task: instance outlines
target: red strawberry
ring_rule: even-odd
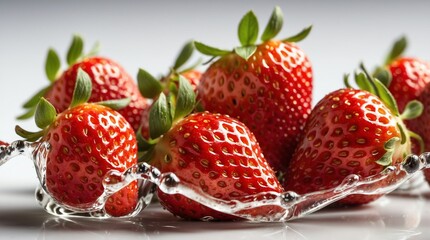
[[[162,92],[167,95],[168,94],[176,94],[178,86],[178,78],[180,74],[187,79],[190,83],[193,90],[195,90],[200,80],[202,73],[198,70],[194,69],[197,64],[193,66],[189,67],[184,67],[184,64],[189,60],[192,55],[194,51],[194,42],[189,42],[184,45],[177,58],[173,66],[170,71],[167,75],[157,79],[152,75],[148,72],[143,69],[139,69],[138,78],[139,88],[141,93],[144,97],[156,100],[155,98]],[[141,136],[148,140],[149,136],[149,107],[142,112],[141,121],[141,128],[140,132]]]
[[[225,200],[241,200],[247,196],[270,191],[280,193],[282,188],[273,171],[268,165],[254,136],[244,124],[225,115],[209,113],[210,112],[196,113],[186,116],[192,109],[194,100],[181,93],[186,88],[189,96],[194,95],[190,84],[181,77],[175,113],[172,119],[171,107],[168,103],[164,94],[162,94],[151,109],[151,115],[150,127],[152,139],[156,139],[156,143],[149,152],[150,163],[159,168],[163,172],[173,172],[183,183],[200,190],[215,198]],[[158,191],[158,197],[163,206],[175,215],[188,219],[200,219],[209,217],[214,220],[233,220],[237,217],[208,208],[180,194],[171,195]],[[247,211],[246,214],[257,215],[262,215],[279,210],[276,206],[267,206]]]
[[[221,57],[212,64],[202,76],[198,89],[198,95],[204,110],[226,114],[236,118],[246,124],[255,135],[268,161],[275,170],[285,171],[295,148],[299,140],[305,122],[311,109],[312,93],[312,69],[310,61],[304,52],[294,43],[306,37],[311,28],[307,28],[301,33],[293,37],[282,40],[272,40],[280,30],[282,26],[282,11],[277,6],[261,38],[264,41],[260,44],[254,45],[258,35],[258,22],[252,11],[244,16],[239,26],[239,36],[242,46],[236,48],[232,51],[219,50],[196,42],[196,47],[201,53]]]
[[[45,88],[24,106],[32,112],[41,96],[43,96],[52,103],[59,113],[66,110],[70,104],[76,80],[77,70],[81,69],[88,73],[92,80],[93,89],[89,102],[94,102],[127,98],[131,99],[130,104],[119,111],[129,122],[136,131],[138,129],[141,121],[141,112],[147,107],[147,100],[140,95],[138,88],[132,77],[126,72],[122,66],[110,59],[103,57],[91,57],[83,56],[82,51],[82,45],[79,49],[77,46],[83,44],[82,39],[76,35],[68,53],[68,62],[70,67],[57,78],[60,68],[60,62],[57,55],[53,49],[49,51],[46,63],[47,75],[51,81],[51,85]],[[30,117],[33,115],[29,114],[23,117]]]
[[[4,145],[5,146],[10,145],[8,143],[1,141],[0,140],[0,145]]]
[[[407,46],[407,41],[405,37],[402,37],[394,43],[392,48],[386,59],[384,66],[377,68],[374,73],[374,76],[381,80],[388,88],[396,100],[400,111],[403,111],[407,103],[418,98],[430,81],[430,63],[415,57],[406,57],[402,56]]]
[[[427,85],[417,98],[423,105],[423,110],[422,115],[415,119],[410,120],[406,121],[408,128],[412,131],[418,134],[422,137],[423,146],[421,151],[428,152],[430,151],[430,127],[427,125],[430,121],[430,84]],[[430,169],[424,169],[423,171],[426,179],[430,185]],[[420,149],[416,146],[412,149],[417,153],[422,153],[417,149]]]
[[[122,115],[108,107],[92,103],[83,103],[90,98],[91,82],[89,76],[79,69],[76,90],[70,107],[57,115],[54,107],[46,99],[42,98],[36,110],[36,124],[43,130],[30,135],[18,127],[16,131],[19,135],[33,139],[41,137],[40,142],[45,142],[49,144],[50,148],[46,158],[46,191],[59,203],[71,208],[84,209],[95,202],[104,190],[102,183],[106,173],[112,170],[122,172],[137,163],[137,144],[134,131],[131,126]],[[132,213],[135,209],[138,199],[137,181],[134,181],[110,197],[107,201],[105,207],[106,212],[112,216],[123,216]],[[78,91],[82,83],[87,84],[83,91]]]
[[[350,88],[334,91],[323,98],[315,107],[311,113],[305,127],[304,136],[295,152],[288,171],[284,177],[284,186],[286,190],[295,191],[300,194],[336,187],[348,174],[357,174],[364,178],[379,173],[388,166],[400,164],[410,151],[410,139],[401,118],[411,118],[417,115],[409,110],[400,116],[395,102],[383,84],[376,80],[373,82],[367,81],[364,73],[357,75],[358,83],[369,83],[361,86],[370,86],[365,90],[358,90]],[[380,196],[373,195],[352,195],[340,201],[340,203],[349,205],[362,204],[375,200]],[[421,107],[419,103],[408,104],[408,110]],[[391,179],[386,179],[387,184]]]
[[[413,100],[417,100],[423,103],[424,109],[423,113],[420,117],[411,120],[405,121],[406,126],[412,131],[423,138],[413,142],[412,148],[413,152],[419,154],[423,151],[430,151],[430,128],[427,123],[430,118],[430,109],[427,108],[430,106],[429,88],[430,78],[430,62],[414,57],[407,57],[403,56],[405,50],[407,46],[407,41],[405,37],[402,37],[394,43],[392,48],[387,57],[384,66],[379,68],[375,71],[374,75],[382,79],[386,84],[399,105],[399,110],[402,111],[408,102]],[[430,182],[430,170],[426,169],[424,171],[427,181]],[[425,145],[420,147],[420,144]]]
[[[406,105],[409,101],[414,100],[418,98],[424,90],[426,86],[430,83],[430,63],[417,58],[404,57],[400,57],[395,60],[387,66],[392,76],[391,82],[389,85],[389,89],[397,101],[399,106],[399,110],[403,110]]]

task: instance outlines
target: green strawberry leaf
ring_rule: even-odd
[[[377,90],[377,94],[376,94],[385,104],[392,112],[394,115],[399,116],[399,112],[396,100],[395,99],[388,89],[386,88],[384,84],[377,79],[372,79],[375,81],[373,81]]]
[[[86,102],[90,99],[92,90],[92,81],[89,75],[84,71],[80,68],[79,68],[77,73],[77,77],[75,86],[72,99],[70,106],[70,108],[74,107],[78,105]]]
[[[408,137],[406,135],[405,126],[400,124],[401,123],[397,123],[397,127],[398,127],[401,134],[401,144],[405,144],[408,139]]]
[[[78,35],[74,35],[70,46],[67,55],[67,62],[69,66],[70,66],[77,62],[83,54],[83,50],[84,44],[83,39]]]
[[[169,105],[164,94],[165,93],[161,93],[157,100],[153,105],[150,110],[149,118],[150,134],[151,139],[155,139],[159,137],[168,131],[172,125],[172,120]]]
[[[31,132],[24,129],[17,125],[16,124],[15,129],[16,134],[25,139],[32,142],[36,141],[43,136],[43,130],[36,132]]]
[[[276,6],[273,11],[268,23],[261,37],[262,42],[263,41],[267,41],[273,38],[279,33],[282,28],[283,22],[283,14],[281,8],[278,6]]]
[[[29,119],[34,116],[34,114],[36,110],[36,105],[35,107],[29,108],[26,112],[22,114],[15,118],[18,120],[24,120]]]
[[[45,66],[45,72],[48,79],[49,80],[52,82],[54,82],[57,78],[61,65],[60,59],[58,55],[55,50],[51,49],[49,49],[48,52],[46,59]]]
[[[395,41],[385,61],[385,66],[386,66],[392,63],[392,62],[403,54],[407,46],[407,40],[405,36],[402,36],[402,37]]]
[[[55,119],[57,114],[55,107],[48,101],[44,98],[42,97],[39,102],[36,109],[35,114],[35,122],[38,127],[42,129],[44,129],[50,125]]]
[[[364,90],[376,95],[376,90],[374,86],[365,73],[361,72],[359,73],[355,73],[355,79],[356,83],[359,88],[359,89]]]
[[[256,52],[257,48],[255,45],[250,45],[252,46],[246,46],[236,47],[234,50],[236,54],[237,54],[244,59],[247,60]]]
[[[171,118],[173,123],[175,119],[174,119],[176,111],[176,97],[177,91],[176,93],[170,92],[169,93],[167,97],[169,109]]]
[[[377,68],[373,75],[373,77],[377,78],[379,80],[387,87],[389,87],[391,83],[392,77],[391,72],[384,68]]]
[[[419,101],[417,100],[413,100],[409,102],[408,102],[403,112],[400,116],[402,120],[411,120],[421,116],[422,113],[424,108],[423,104]]]
[[[344,74],[343,78],[344,84],[346,88],[353,88],[349,82],[349,74]]]
[[[418,142],[420,149],[419,153],[423,153],[425,150],[425,144],[423,138],[418,134],[412,131],[408,131],[408,133],[410,137],[415,139]]]
[[[242,46],[248,46],[252,45],[257,41],[259,29],[257,17],[255,15],[252,11],[249,11],[248,13],[244,15],[239,24],[238,30],[238,34],[239,40]]]
[[[392,164],[392,159],[394,152],[396,144],[400,139],[397,137],[393,137],[384,144],[384,148],[386,151],[386,153],[378,160],[375,162],[382,166],[388,166]]]
[[[85,57],[91,57],[99,54],[101,46],[100,42],[96,41],[98,42],[95,42],[93,46],[87,54],[85,54]]]
[[[174,70],[176,70],[183,66],[189,59],[191,56],[195,48],[194,47],[194,43],[195,42],[191,41],[186,44],[185,44],[177,58],[173,67]]]
[[[163,90],[163,87],[159,80],[158,80],[149,73],[143,69],[140,68],[137,77],[139,90],[144,97],[147,98],[154,98],[160,94]]]
[[[129,96],[128,98],[116,99],[109,100],[97,102],[97,104],[105,106],[110,108],[114,110],[120,110],[128,106],[131,101],[131,99]]]
[[[200,53],[211,56],[223,56],[227,54],[231,53],[231,51],[225,50],[220,49],[209,46],[199,42],[195,41],[194,43],[195,47]]]
[[[295,35],[290,37],[283,40],[281,41],[284,42],[298,42],[304,39],[308,36],[312,29],[312,25],[310,25],[302,30],[302,31]]]
[[[42,89],[35,94],[28,100],[23,104],[23,108],[30,109],[30,108],[34,108],[38,103],[41,97],[45,95],[45,94],[48,90],[51,87],[49,86]]]
[[[190,113],[191,113],[195,106],[196,100],[195,94],[191,85],[188,80],[183,77],[184,76],[179,75],[179,85],[176,102],[176,107],[174,111],[174,116],[173,121],[175,121],[184,117]]]

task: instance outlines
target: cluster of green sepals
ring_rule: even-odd
[[[394,116],[398,117],[402,120],[410,120],[419,117],[422,113],[424,108],[422,103],[416,100],[413,100],[408,103],[402,113],[400,113],[395,99],[384,83],[369,73],[362,62],[359,67],[361,71],[354,74],[355,81],[359,89],[364,90],[371,93],[379,98],[391,112]],[[400,141],[401,144],[405,144],[410,137],[417,139],[420,145],[421,149],[424,149],[424,144],[422,138],[417,134],[411,131],[405,129],[404,124],[397,123],[397,126],[401,134],[401,138],[395,137],[386,142],[384,146],[386,153],[376,162],[383,166],[387,166],[391,165],[396,143]],[[345,86],[349,88],[353,88],[349,82],[349,76],[345,74],[344,79]]]
[[[384,62],[383,66],[380,66],[375,69],[372,74],[375,78],[379,79],[386,87],[391,86],[390,85],[392,78],[391,72],[386,68],[389,65],[398,58],[403,55],[407,47],[407,40],[405,36],[401,36],[398,40],[395,41]]]
[[[259,33],[259,25],[258,20],[253,11],[250,11],[244,15],[239,24],[238,31],[238,35],[241,46],[235,47],[232,51],[244,59],[247,60],[254,54],[257,48],[256,43]],[[282,28],[283,22],[283,14],[280,8],[276,6],[273,11],[271,16],[260,38],[263,43],[272,39],[279,33]],[[199,42],[195,42],[196,49],[203,54],[215,57],[224,56],[233,52],[229,50],[225,50],[209,46]],[[283,42],[298,42],[307,37],[311,30],[312,26],[308,26],[296,35],[280,40]]]
[[[157,143],[160,137],[171,129],[174,124],[188,115],[195,109],[196,101],[196,97],[191,85],[187,79],[180,75],[178,75],[178,79],[179,85],[177,93],[169,92],[167,96],[162,92],[159,95],[157,99],[151,107],[149,115],[149,123],[150,139],[144,139],[141,135],[139,130],[137,135],[139,144],[139,152],[144,153],[141,160],[145,161],[151,158],[153,148]]]
[[[35,132],[31,132],[24,129],[17,125],[15,129],[16,133],[20,136],[24,138],[29,141],[36,141],[43,137],[51,124],[56,120],[57,116],[57,112],[54,106],[47,100],[41,96],[35,108],[35,124],[42,130]],[[71,103],[69,108],[72,108],[87,102],[90,99],[92,90],[92,81],[90,77],[86,72],[81,69],[78,69],[76,82]],[[130,98],[123,98],[125,99],[111,100],[98,102],[95,104],[103,105],[116,110],[126,107],[130,102]]]
[[[54,49],[50,48],[48,51],[45,62],[45,72],[46,76],[50,83],[48,86],[40,90],[35,94],[28,100],[23,104],[23,108],[27,111],[24,113],[16,118],[20,120],[30,119],[35,114],[37,103],[38,105],[39,101],[53,85],[58,78],[61,73],[61,62],[58,54]],[[66,56],[66,61],[69,67],[70,66],[83,59],[98,54],[100,46],[98,42],[96,42],[89,52],[85,54],[84,51],[84,42],[82,38],[78,35],[74,35]]]
[[[162,91],[167,90],[170,92],[177,92],[177,83],[179,79],[179,75],[190,70],[194,69],[199,63],[189,66],[185,66],[185,65],[191,57],[195,49],[193,40],[184,45],[175,61],[175,62],[168,75],[159,79],[158,79],[145,70],[141,68],[139,69],[137,77],[139,90],[142,95],[146,98],[154,99],[159,96]]]

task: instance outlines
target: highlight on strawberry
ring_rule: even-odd
[[[193,90],[195,90],[200,80],[202,73],[195,68],[200,64],[198,62],[192,65],[186,65],[192,56],[195,49],[193,40],[183,46],[168,74],[159,78],[154,77],[152,74],[141,68],[139,71],[137,76],[140,93],[146,98],[156,100],[160,93],[162,92],[166,94],[170,92],[176,94],[178,90],[179,82],[179,75],[181,75],[190,82]],[[139,134],[140,134],[145,138],[149,138],[149,112],[150,106],[143,111]]]
[[[301,32],[291,37],[278,40],[274,39],[281,29],[283,24],[283,13],[279,7],[275,7],[270,19],[261,36],[261,43],[257,43],[259,32],[259,23],[254,13],[250,11],[241,19],[238,29],[239,40],[241,45],[231,50],[225,50],[212,47],[199,42],[194,42],[197,50],[216,59],[203,74],[198,89],[198,96],[202,106],[207,111],[225,114],[238,119],[247,125],[255,135],[260,144],[266,158],[274,169],[281,172],[285,171],[301,136],[304,125],[311,109],[313,77],[311,64],[306,54],[296,43],[304,39],[311,32],[311,26],[306,28]]]
[[[137,163],[137,143],[134,131],[129,122],[120,114],[112,108],[119,109],[128,105],[131,99],[121,99],[92,103],[86,103],[91,97],[92,82],[90,76],[83,70],[79,68],[77,72],[77,79],[70,106],[62,112],[57,114],[56,109],[49,101],[42,97],[36,107],[35,114],[35,123],[42,130],[35,132],[28,132],[17,125],[16,133],[29,141],[36,141],[49,144],[49,150],[46,157],[46,173],[39,177],[46,192],[60,205],[73,210],[84,211],[93,205],[104,191],[103,182],[105,174],[112,170],[122,172]],[[138,191],[137,180],[129,184],[108,198],[105,204],[104,209],[109,216],[126,216],[133,213],[138,203]]]
[[[377,79],[371,77],[365,70],[364,72],[356,73],[355,79],[359,89],[352,88],[345,77],[346,88],[332,92],[319,101],[312,111],[305,127],[303,138],[295,152],[288,171],[284,176],[284,188],[301,194],[336,187],[347,175],[356,174],[364,178],[380,173],[390,166],[398,166],[411,152],[411,137],[419,137],[406,128],[404,121],[418,117],[422,111],[422,104],[414,100],[407,104],[402,114],[399,113],[395,99],[384,85]],[[382,195],[352,195],[340,200],[339,204],[349,205],[366,204],[376,199]],[[382,188],[388,185],[401,175],[396,175],[376,184],[373,188]]]
[[[203,192],[216,199],[225,200],[243,200],[248,196],[260,193],[281,193],[283,190],[274,173],[266,161],[254,136],[246,126],[237,120],[221,114],[204,112],[190,114],[195,106],[195,95],[191,85],[185,78],[179,75],[179,88],[176,96],[170,93],[167,97],[162,92],[150,110],[150,138],[145,144],[147,152],[142,158],[164,173],[170,172],[175,174],[181,182],[198,192]],[[172,213],[177,216],[188,219],[221,220],[236,220],[238,217],[209,208],[181,194],[167,194],[159,190],[158,198],[163,206]],[[279,210],[278,206],[268,206],[245,210],[244,214],[251,216],[262,216],[274,213]],[[262,194],[259,200],[269,196]]]
[[[92,93],[89,102],[95,102],[127,98],[130,98],[130,103],[122,109],[118,110],[127,120],[137,132],[141,121],[141,114],[144,109],[148,107],[147,100],[142,97],[136,84],[132,77],[126,72],[124,68],[114,61],[105,57],[97,56],[99,46],[97,43],[88,54],[84,54],[84,40],[78,35],[74,35],[67,53],[67,70],[61,72],[61,62],[59,57],[54,49],[49,49],[46,59],[45,66],[46,75],[49,81],[49,85],[45,87],[28,100],[22,107],[27,111],[17,119],[27,119],[33,116],[37,105],[41,97],[46,98],[56,108],[57,112],[61,112],[67,109],[71,103],[77,75],[79,69],[81,69],[89,75],[92,81]]]

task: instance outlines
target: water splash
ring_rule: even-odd
[[[50,196],[45,184],[46,156],[49,150],[49,145],[45,143],[30,143],[23,141],[16,141],[8,146],[0,146],[0,166],[12,158],[19,155],[24,155],[33,160],[41,184],[36,191],[36,199],[45,210],[54,215],[65,217],[77,216],[82,217],[105,218],[111,217],[104,211],[104,206],[108,198],[133,181],[138,180],[140,201],[135,210],[125,217],[132,217],[141,212],[150,202],[156,188],[167,194],[180,194],[212,209],[250,221],[267,222],[281,222],[303,217],[345,197],[354,194],[372,195],[377,194],[386,194],[394,190],[413,177],[419,174],[422,169],[430,167],[430,153],[424,153],[420,156],[414,155],[408,156],[401,165],[388,167],[382,172],[371,177],[363,178],[353,174],[346,177],[340,185],[331,189],[300,195],[291,191],[282,193],[272,192],[266,192],[248,196],[234,200],[223,200],[212,197],[200,189],[179,180],[174,173],[162,173],[154,167],[146,163],[138,163],[124,172],[112,171],[108,172],[103,181],[104,191],[94,203],[73,207],[67,206],[57,202]],[[270,212],[263,215],[257,215],[256,211],[251,210],[271,205],[279,210],[275,212]],[[202,221],[209,221],[213,218],[207,217]]]

